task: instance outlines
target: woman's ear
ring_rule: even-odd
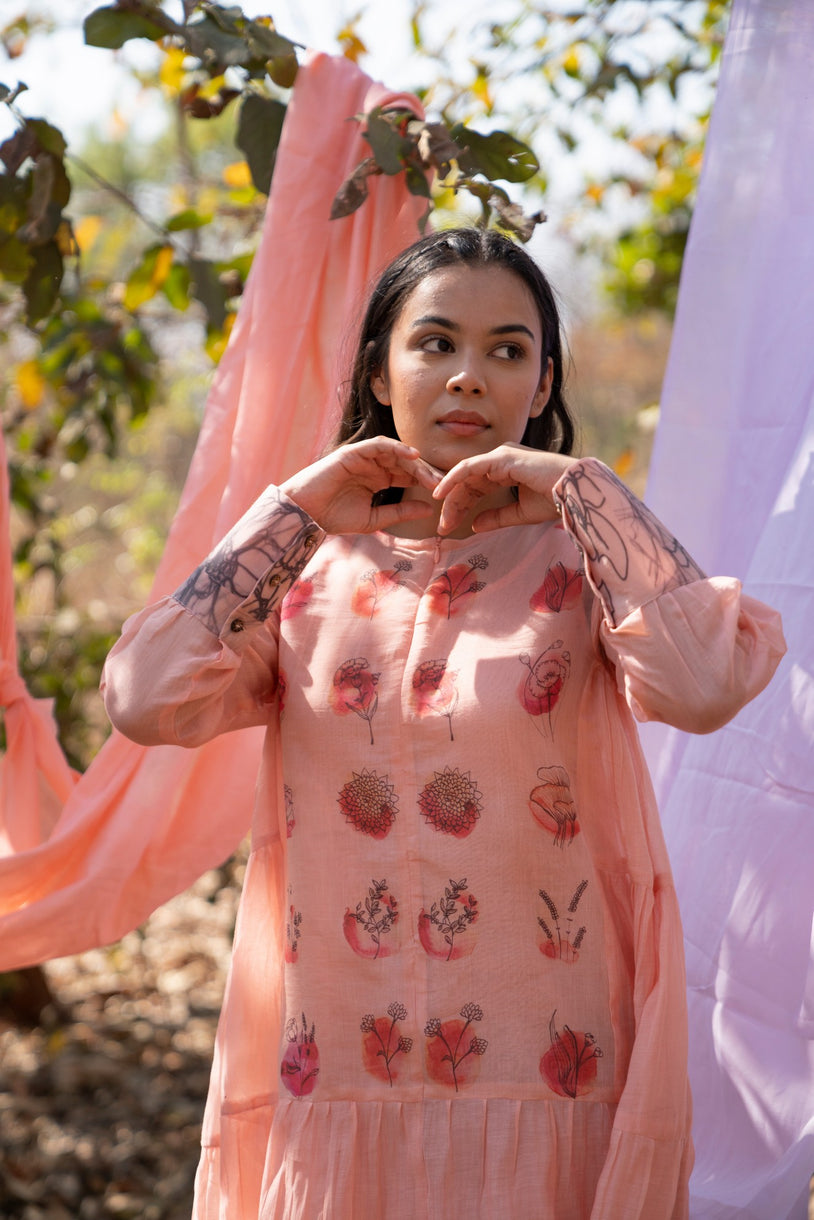
[[[372,373],[370,379],[370,387],[374,396],[381,405],[386,406],[391,406],[391,401],[386,376],[381,368]]]
[[[533,400],[529,414],[529,419],[537,417],[541,414],[549,400],[551,393],[553,382],[554,367],[552,358],[549,357],[538,389]]]

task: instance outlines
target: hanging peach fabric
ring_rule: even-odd
[[[301,67],[284,126],[262,237],[232,337],[215,379],[183,497],[153,589],[153,598],[174,588],[270,481],[278,481],[313,458],[329,438],[336,415],[341,346],[377,272],[416,235],[422,204],[407,194],[400,177],[373,179],[369,201],[349,219],[329,221],[330,204],[340,184],[370,150],[351,117],[385,103],[423,112],[416,98],[388,93],[347,60],[319,55]],[[0,971],[113,942],[208,868],[224,860],[248,831],[262,741],[256,729],[229,735],[191,753],[173,746],[148,751],[115,733],[84,776],[77,780],[60,754],[48,708],[28,696],[16,670],[9,552],[4,548],[0,689],[10,741],[2,772],[2,846],[18,854],[0,861]]]
[[[781,611],[790,650],[768,691],[709,739],[645,730],[684,922],[689,995],[690,1063],[697,1161],[691,1184],[692,1220],[805,1220],[814,1155],[814,576],[814,112],[810,103],[814,70],[814,7],[809,0],[735,0],[682,277],[675,328],[648,488],[648,502],[708,570],[728,570],[743,578],[747,589]]]

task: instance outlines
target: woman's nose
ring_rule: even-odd
[[[481,396],[485,393],[486,387],[482,375],[476,367],[468,365],[448,379],[446,388],[451,394]]]

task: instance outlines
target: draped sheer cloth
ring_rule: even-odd
[[[271,480],[280,480],[316,457],[334,428],[342,344],[375,276],[398,251],[415,239],[422,203],[408,195],[400,179],[374,179],[366,206],[344,221],[329,221],[330,205],[338,186],[367,154],[359,124],[348,119],[385,103],[423,113],[416,98],[386,91],[346,59],[314,55],[301,67],[285,122],[261,239],[233,333],[210,391],[198,444],[153,590],[155,598],[175,587]],[[170,747],[147,751],[115,733],[80,780],[61,756],[48,705],[30,698],[17,674],[9,552],[0,554],[9,574],[3,583],[0,694],[6,708],[9,748],[0,772],[5,859],[0,859],[0,969],[8,970],[115,941],[206,870],[227,858],[248,830],[263,735],[253,730],[214,741],[194,753]]]

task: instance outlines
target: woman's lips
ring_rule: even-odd
[[[456,411],[447,414],[437,421],[438,426],[443,430],[452,435],[464,437],[468,437],[481,433],[489,427],[487,421],[476,412],[464,412]]]

